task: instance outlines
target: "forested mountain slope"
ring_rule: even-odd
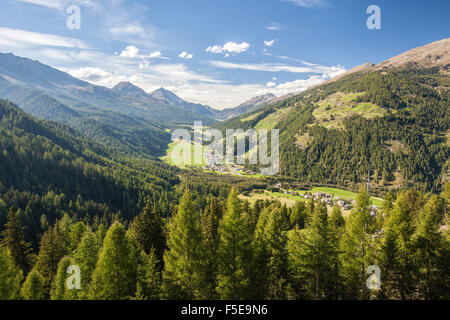
[[[153,203],[163,215],[168,215],[172,212],[171,205],[172,199],[170,193],[173,185],[179,182],[172,169],[160,162],[136,158],[132,159],[92,141],[64,125],[37,119],[22,112],[19,108],[4,100],[0,100],[0,144],[1,148],[0,161],[0,226],[4,225],[8,209],[12,206],[21,210],[21,217],[28,228],[28,235],[35,245],[38,240],[42,229],[52,224],[66,213],[86,221],[105,219],[109,222],[114,214],[126,219],[131,219],[148,203]]]
[[[429,45],[433,54],[433,63],[426,64],[416,63],[411,60],[402,64],[385,63],[348,74],[342,78],[311,89],[301,94],[264,108],[217,125],[220,128],[275,128],[280,130],[281,174],[307,181],[349,187],[368,180],[369,171],[372,188],[382,191],[393,188],[414,187],[429,191],[441,190],[443,180],[449,179],[450,157],[449,141],[450,125],[450,67],[446,62],[450,38],[437,43],[441,51],[435,51],[436,43]],[[417,49],[415,56],[420,61],[427,56],[427,47]]]
[[[206,123],[213,123],[212,118],[154,99],[149,94],[132,95],[126,91],[116,90],[90,84],[75,78],[68,74],[32,60],[15,56],[11,54],[0,54],[0,98],[7,99],[18,105],[25,111],[37,117],[63,123],[99,142],[115,148],[121,152],[135,155],[151,157],[163,155],[171,136],[166,132],[167,128],[174,124],[191,124],[196,120],[202,120]]]

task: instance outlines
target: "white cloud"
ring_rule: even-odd
[[[240,53],[245,52],[250,48],[250,44],[246,42],[238,43],[232,42],[228,42],[224,45],[222,46],[218,45],[210,46],[205,50],[208,52],[216,54],[225,53]]]
[[[189,54],[185,51],[184,51],[178,55],[179,58],[184,59],[193,59],[193,55],[191,54]]]
[[[72,4],[91,7],[96,7],[98,4],[94,2],[96,1],[90,0],[15,0],[17,1],[36,5],[43,6],[48,8],[60,10],[64,10],[67,7]]]
[[[265,85],[268,87],[275,87],[276,85],[276,83],[274,82],[269,82]]]
[[[309,8],[322,8],[327,7],[330,5],[327,1],[323,0],[280,0],[286,2],[290,2],[302,7]]]
[[[99,79],[100,78],[110,77],[113,74],[100,68],[92,67],[83,67],[73,70],[70,71],[70,74],[75,77],[81,79],[85,81],[94,81]]]
[[[264,41],[264,46],[269,47],[273,46],[275,42],[275,40],[271,40],[269,41]]]
[[[345,68],[338,66],[329,67],[311,64],[307,66],[297,66],[282,64],[271,64],[267,63],[259,64],[241,64],[229,62],[221,61],[208,61],[211,66],[227,69],[237,69],[253,71],[278,72],[303,73],[333,74],[337,72],[345,72]]]
[[[271,23],[267,26],[265,28],[268,30],[273,31],[277,31],[282,30],[282,26],[278,23],[273,22]]]
[[[223,50],[222,46],[216,45],[212,46],[209,46],[206,50],[207,52],[216,53],[216,54],[224,52],[223,51]]]
[[[127,46],[120,54],[121,57],[132,58],[140,57],[139,56],[139,48],[138,48],[134,46]]]
[[[37,5],[44,6],[49,8],[58,9],[62,9],[63,7],[63,3],[62,1],[54,0],[18,0],[16,1],[23,2]]]
[[[228,52],[231,53],[241,53],[246,51],[250,48],[250,44],[246,42],[243,42],[240,44],[232,42],[228,42],[223,46],[223,50]]]
[[[29,48],[39,46],[46,46],[59,47],[72,48],[87,49],[88,45],[84,42],[78,39],[65,37],[49,34],[26,31],[26,30],[15,29],[0,27],[0,45],[3,47],[8,47],[12,49],[23,48]]]
[[[297,94],[306,90],[325,81],[324,77],[316,76],[312,76],[307,79],[295,80],[295,81],[283,83],[271,89],[272,93],[278,96],[283,96],[289,94]]]
[[[149,56],[149,58],[160,58],[162,57],[162,53],[159,51],[158,51],[151,53]]]

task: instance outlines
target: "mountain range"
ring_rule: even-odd
[[[424,190],[440,190],[444,182],[450,180],[450,38],[408,51],[379,64],[368,63],[357,67],[342,75],[310,89],[300,94],[216,124],[217,129],[240,128],[280,129],[280,139],[281,175],[290,178],[306,182],[352,188],[369,179],[372,190],[383,194],[386,190],[413,187]]]
[[[241,107],[220,111],[204,105],[188,102],[180,98],[172,92],[162,88],[150,93],[128,82],[119,83],[111,89],[86,82],[39,62],[9,54],[0,54],[0,98],[7,99],[18,105],[26,112],[37,117],[66,124],[75,129],[98,141],[124,152],[148,157],[159,156],[164,153],[166,147],[170,140],[170,135],[166,130],[174,125],[191,125],[195,121],[201,121],[209,125],[217,121],[252,109],[252,102],[248,103],[245,108]],[[257,98],[254,102],[254,107],[262,105]]]
[[[190,125],[197,119],[221,129],[232,128],[280,129],[281,176],[309,182],[350,188],[368,179],[368,171],[372,187],[381,193],[388,189],[413,185],[424,190],[438,190],[450,176],[449,146],[450,128],[449,57],[450,39],[444,39],[399,55],[379,64],[368,63],[295,96],[278,98],[272,94],[256,97],[237,107],[220,111],[204,105],[187,102],[163,87],[150,93],[128,82],[119,83],[111,89],[90,84],[41,63],[9,54],[0,54],[0,98],[8,99],[32,115],[66,124],[96,141],[126,154],[154,158],[164,153],[170,140],[170,129],[177,125]]]

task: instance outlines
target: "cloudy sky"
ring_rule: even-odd
[[[111,87],[121,81],[130,81],[149,92],[162,87],[173,91],[185,100],[206,104],[218,109],[233,107],[252,97],[271,92],[279,96],[299,92],[365,62],[377,63],[409,49],[448,37],[450,29],[450,1],[446,0],[395,0],[217,0],[0,0],[0,52],[7,52],[41,61],[91,83]],[[373,3],[381,8],[382,30],[370,30],[366,27],[367,9]],[[73,11],[67,9],[74,4],[80,8],[80,29],[67,28],[67,20]]]

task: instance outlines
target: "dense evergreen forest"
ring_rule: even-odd
[[[259,201],[252,205],[238,199],[236,190],[232,190],[227,199],[201,195],[186,190],[173,216],[167,220],[162,218],[158,210],[148,204],[128,227],[117,218],[108,229],[103,223],[87,224],[65,215],[53,225],[46,228],[40,242],[39,249],[35,255],[24,238],[24,227],[16,209],[10,208],[0,248],[0,299],[115,299],[380,299],[449,299],[450,238],[448,228],[442,228],[447,223],[450,195],[450,184],[441,195],[430,195],[411,190],[388,195],[383,211],[376,215],[371,214],[370,203],[366,190],[362,188],[357,200],[357,206],[349,217],[344,217],[337,206],[329,214],[325,205],[319,202],[298,203],[291,209],[277,202]],[[67,285],[67,267],[77,264],[81,273],[80,289],[69,289]],[[376,265],[381,269],[381,284],[379,290],[369,290],[367,284],[369,278],[368,267]]]
[[[0,155],[0,224],[4,226],[8,209],[12,206],[19,209],[19,214],[27,229],[27,240],[31,241],[34,247],[38,244],[42,232],[69,211],[76,219],[91,223],[95,219],[109,224],[115,214],[127,219],[133,219],[147,203],[152,203],[165,216],[172,214],[175,200],[171,192],[173,186],[179,182],[175,169],[162,163],[145,159],[127,157],[90,140],[64,125],[36,119],[26,114],[15,106],[5,101],[0,101],[0,145],[2,151]]]
[[[373,191],[384,194],[390,189],[401,189],[414,187],[422,191],[442,191],[443,181],[449,178],[450,162],[450,148],[448,144],[448,133],[450,129],[450,82],[447,72],[437,67],[430,69],[415,69],[411,68],[351,74],[337,81],[308,90],[301,94],[242,116],[216,125],[219,129],[234,128],[248,129],[257,127],[260,122],[267,118],[282,113],[272,127],[280,130],[281,175],[299,179],[300,181],[334,185],[354,189],[359,183],[367,181],[368,171],[371,177]],[[368,113],[352,111],[360,103],[370,103],[379,108],[377,117],[369,117]],[[341,106],[349,102],[332,97],[340,92],[343,96],[355,94],[348,111]],[[339,112],[344,112],[345,119]]]

